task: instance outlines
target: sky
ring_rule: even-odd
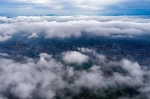
[[[42,15],[52,14],[61,15],[150,15],[150,0],[1,0],[0,5],[0,16],[25,16]]]

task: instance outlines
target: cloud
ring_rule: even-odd
[[[35,33],[31,33],[33,34],[28,37],[29,38],[38,38],[39,36]]]
[[[51,2],[48,0],[41,0],[43,1],[39,0],[35,0],[33,1],[27,0],[15,0],[17,1],[29,3],[34,3],[39,4]]]
[[[42,97],[48,99],[49,99],[55,96],[55,91],[64,87],[65,83],[62,78],[61,76],[63,72],[62,65],[51,58],[51,56],[47,54],[43,53],[44,54],[40,54],[40,58],[38,62],[36,64],[32,59],[28,60],[27,58],[28,63],[19,63],[9,59],[0,59],[0,62],[3,64],[0,68],[1,72],[0,79],[1,86],[0,84],[0,94],[3,95],[2,93],[7,93],[8,88],[9,89],[9,93],[13,95],[22,99],[27,98],[33,98],[33,94],[38,90],[38,94],[37,95],[38,97]],[[56,84],[57,88],[53,86],[55,86]]]
[[[41,35],[41,34],[45,36],[45,38],[52,38],[56,37],[61,38],[80,37],[83,35],[92,35],[96,36],[117,37],[134,37],[145,34],[149,34],[150,30],[148,27],[150,26],[150,20],[146,18],[136,17],[111,17],[107,17],[101,16],[103,17],[97,16],[93,17],[85,16],[57,16],[52,17],[42,16],[35,16],[31,17],[21,16],[22,17],[8,18],[4,17],[0,17],[0,22],[2,22],[0,25],[0,34],[4,36],[1,36],[1,41],[5,41],[9,39],[15,34],[24,32],[30,35],[32,35],[32,33],[36,33],[37,35]]]
[[[92,49],[81,47],[83,48],[77,48],[77,50],[83,53],[87,54],[91,54],[95,57],[93,57],[95,61],[96,59],[98,63],[105,63],[106,59],[107,60],[105,55],[97,53],[94,49]]]
[[[88,62],[89,57],[79,52],[75,51],[70,51],[63,53],[63,59],[65,62],[70,64],[71,63],[75,63],[79,65],[81,65],[86,62]]]
[[[9,56],[7,53],[0,53],[0,56],[6,57],[10,57]]]
[[[134,38],[134,36],[128,35],[119,35],[115,36],[112,36],[112,38]]]
[[[127,60],[122,60],[121,65],[124,69],[128,71],[132,76],[138,76],[139,77],[143,75],[143,71],[141,69],[140,65],[137,63],[133,63]]]
[[[30,58],[25,58],[23,62],[19,62],[11,59],[0,58],[0,63],[2,64],[0,67],[0,97],[4,99],[8,97],[7,95],[8,93],[13,95],[14,97],[18,97],[19,99],[23,99],[27,98],[30,99],[37,98],[54,99],[58,94],[61,97],[70,98],[67,96],[63,96],[66,94],[64,90],[69,90],[69,92],[73,92],[72,95],[76,95],[79,94],[83,87],[85,87],[89,89],[94,92],[97,90],[101,90],[101,92],[102,92],[108,89],[113,88],[113,92],[114,92],[119,88],[125,88],[127,87],[134,88],[142,94],[137,94],[142,96],[143,94],[148,97],[150,80],[144,77],[150,77],[150,73],[149,70],[146,71],[142,69],[142,68],[138,63],[130,61],[130,60],[123,59],[120,61],[114,62],[116,61],[108,61],[106,56],[102,55],[101,56],[97,53],[92,48],[90,52],[89,49],[85,48],[83,49],[87,49],[87,53],[85,50],[83,55],[82,53],[75,51],[67,51],[60,55],[62,59],[69,63],[77,63],[78,66],[84,62],[88,62],[87,59],[92,59],[92,57],[90,57],[88,53],[94,54],[92,55],[95,56],[100,56],[100,57],[101,58],[97,57],[93,60],[91,60],[93,63],[91,67],[87,68],[87,70],[76,70],[72,67],[68,66],[71,64],[66,65],[62,62],[55,58],[51,55],[44,53],[39,54],[39,58],[38,59]],[[99,63],[94,60],[99,60],[99,59],[103,60],[104,64]],[[126,98],[130,98],[127,96],[119,96],[120,98],[124,97]],[[123,74],[126,70],[127,74],[128,75],[123,75]],[[135,98],[133,94],[133,99],[137,99],[135,94]],[[100,91],[95,92],[99,95],[102,95],[98,92]],[[115,67],[117,71],[113,71]],[[107,95],[107,93],[103,93],[103,95]],[[118,89],[122,91],[124,89]]]
[[[92,50],[90,50],[92,49],[81,47],[83,48],[76,48],[83,53],[90,53],[94,51]]]
[[[87,0],[89,1],[83,0],[70,0],[72,1],[64,0],[59,0],[55,1],[51,0],[41,0],[43,1],[39,0],[35,0],[33,1],[27,0],[16,0],[13,2],[17,1],[15,2],[21,2],[25,3],[34,4],[40,5],[48,7],[48,5],[53,5],[55,6],[51,8],[54,8],[58,6],[62,7],[61,8],[61,9],[70,8],[74,8],[85,9],[89,8],[91,10],[97,10],[102,7],[104,8],[104,7],[108,5],[112,5],[124,2],[127,2],[124,0],[106,0],[108,1],[103,0],[99,1],[95,0]],[[68,5],[69,4],[71,5]]]
[[[0,34],[0,42],[6,41],[11,38],[13,37],[11,36],[6,36],[8,35],[2,36]]]

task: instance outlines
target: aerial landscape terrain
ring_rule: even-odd
[[[0,99],[150,99],[150,15],[150,0],[133,0],[129,1],[121,0],[91,0],[87,1],[83,0],[59,0],[55,1],[49,0],[36,0],[32,1],[28,0],[3,0],[0,4]]]

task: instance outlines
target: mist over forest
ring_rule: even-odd
[[[150,50],[150,21],[149,17],[129,16],[21,16],[17,17],[0,17],[0,99],[150,99]]]

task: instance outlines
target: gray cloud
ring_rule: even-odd
[[[80,92],[81,88],[84,87],[88,88],[92,90],[96,89],[105,90],[103,89],[108,89],[109,87],[118,88],[118,86],[122,86],[137,87],[137,90],[141,92],[142,94],[146,94],[148,97],[149,90],[149,86],[150,80],[148,79],[145,80],[144,76],[150,77],[150,72],[141,68],[141,67],[138,63],[123,59],[120,62],[108,61],[106,56],[105,55],[101,55],[97,53],[93,49],[83,48],[79,48],[77,49],[81,49],[82,53],[73,51],[64,52],[60,55],[65,55],[60,58],[65,59],[66,56],[67,58],[67,62],[76,63],[81,66],[80,67],[84,66],[80,63],[86,62],[88,58],[92,61],[92,57],[88,57],[88,53],[94,54],[92,55],[96,57],[95,60],[99,60],[99,63],[93,63],[91,67],[86,70],[76,70],[72,67],[69,66],[72,64],[65,65],[60,61],[56,59],[51,55],[45,53],[41,53],[39,59],[25,58],[25,62],[17,62],[11,59],[0,58],[0,64],[1,62],[0,71],[0,96],[4,99],[8,97],[3,94],[8,92],[21,99],[27,99],[25,98],[31,99],[37,97],[49,99],[54,99],[54,98],[58,92],[67,88],[71,91],[75,93],[75,94]],[[123,70],[117,72],[113,71],[114,70],[110,68],[116,68],[121,69]],[[107,72],[105,70],[106,67],[112,74],[108,76]],[[126,71],[127,73],[125,76],[123,72],[122,71]]]
[[[0,92],[2,93],[7,92],[8,88],[10,92],[10,93],[15,95],[16,96],[22,98],[20,99],[29,98],[33,98],[33,94],[38,90],[39,91],[37,95],[39,94],[42,97],[49,99],[55,96],[55,91],[64,87],[65,85],[65,80],[64,82],[61,76],[63,72],[62,65],[63,64],[57,63],[53,58],[52,60],[51,56],[43,53],[44,54],[40,54],[40,58],[38,62],[35,63],[32,59],[28,59],[27,61],[29,62],[25,63],[19,63],[9,59],[2,59],[0,60],[2,64],[0,68],[1,72],[0,80],[1,84]],[[53,87],[56,86],[58,87]]]
[[[49,17],[45,16],[29,17],[24,16],[22,17],[10,18],[2,17],[0,18],[0,22],[2,22],[0,25],[0,33],[1,41],[5,41],[11,38],[11,36],[17,33],[24,32],[28,34],[32,35],[32,33],[37,33],[37,35],[44,34],[45,36],[45,38],[51,38],[55,37],[66,38],[74,36],[75,37],[79,37],[83,35],[82,33],[84,32],[85,33],[88,35],[105,36],[120,37],[133,37],[139,35],[145,34],[149,34],[150,30],[148,27],[150,26],[150,20],[145,18],[135,17],[117,17],[117,20],[116,17],[98,17],[78,16],[77,17],[71,16],[60,16]],[[114,35],[116,36],[111,36]]]

